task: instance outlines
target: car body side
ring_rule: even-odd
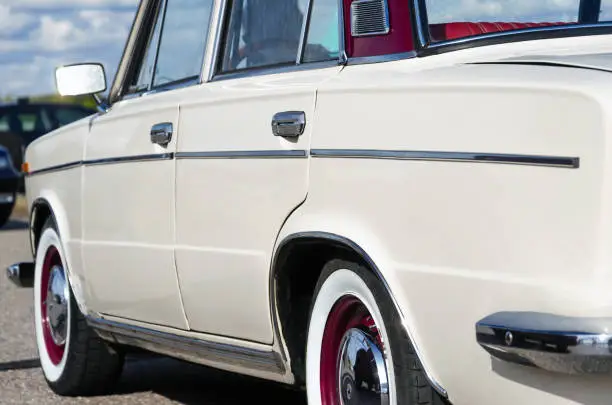
[[[490,313],[507,310],[551,312],[579,316],[603,316],[609,312],[612,302],[607,292],[610,281],[612,222],[609,147],[612,100],[612,73],[575,67],[500,62],[526,49],[524,42],[376,64],[350,66],[318,85],[314,115],[309,121],[312,131],[307,178],[307,197],[289,213],[265,255],[271,273],[258,275],[266,286],[275,275],[274,257],[282,243],[298,235],[332,235],[358,246],[376,266],[398,307],[430,378],[446,391],[454,404],[546,403],[552,396],[569,403],[599,403],[605,398],[607,383],[590,376],[551,378],[537,371],[495,363],[474,341],[474,323]],[[25,154],[31,173],[27,178],[27,200],[32,211],[47,210],[55,217],[64,245],[70,280],[83,313],[95,315],[98,310],[87,270],[82,264],[82,192],[84,151],[95,115],[62,128],[34,141]],[[399,152],[425,152],[559,157],[578,159],[579,167],[427,159],[404,159]],[[578,47],[586,54],[612,50],[605,37],[532,41],[527,52],[563,55],[564,49]],[[270,293],[268,325],[258,325],[275,334],[274,350],[283,350],[277,317],[272,311],[276,297]],[[232,319],[232,311],[218,310],[218,315]],[[245,210],[258,201],[241,201]],[[229,134],[207,133],[211,137],[225,137]],[[193,95],[206,91],[206,82]],[[193,332],[172,330],[188,337]],[[498,49],[493,58],[487,49]],[[291,381],[291,375],[278,380]]]

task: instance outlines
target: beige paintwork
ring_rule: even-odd
[[[83,254],[84,268],[89,276],[96,312],[186,329],[187,325],[183,312],[174,263],[174,211],[175,165],[173,159],[93,165],[86,165],[83,170]],[[117,104],[106,114],[95,119],[87,143],[84,160],[93,161],[101,159],[171,153],[176,149],[177,137],[166,147],[153,144],[150,139],[151,128],[156,124],[168,122],[178,127],[178,108],[175,99],[159,94],[124,101]]]
[[[408,326],[432,376],[450,393],[454,404],[569,403],[600,403],[609,397],[609,384],[599,377],[560,377],[494,361],[476,344],[474,326],[481,318],[498,311],[537,311],[587,317],[608,315],[611,308],[609,247],[611,242],[609,165],[603,158],[609,151],[610,92],[609,73],[565,68],[506,65],[459,66],[409,73],[420,61],[404,61],[375,66],[348,67],[335,79],[319,87],[313,149],[369,149],[509,153],[533,155],[580,156],[581,170],[542,167],[450,162],[433,162],[314,158],[311,163],[309,195],[303,207],[285,224],[284,234],[314,229],[349,237],[371,255],[399,301]]]
[[[305,200],[308,189],[308,160],[304,158],[259,158],[237,159],[177,159],[177,231],[176,261],[186,315],[193,330],[271,344],[273,340],[269,301],[269,274],[272,249],[284,221],[296,207]],[[194,90],[186,99],[195,101],[181,103],[180,139],[177,152],[263,151],[308,150],[313,130],[316,87],[337,74],[340,67],[215,82]],[[288,110],[304,111],[307,118],[305,133],[296,140],[274,136],[270,124],[275,113]]]
[[[556,375],[493,361],[476,343],[474,325],[480,318],[497,311],[522,310],[581,316],[609,316],[612,300],[608,292],[612,274],[612,195],[610,151],[612,98],[612,73],[567,67],[473,64],[525,55],[561,58],[578,50],[587,53],[612,53],[609,36],[548,40],[484,47],[416,59],[224,80],[121,102],[93,122],[89,133],[89,119],[47,135],[30,146],[26,156],[32,170],[83,160],[167,152],[344,149],[413,150],[579,156],[580,169],[474,163],[315,158],[301,159],[230,159],[172,160],[80,167],[27,177],[28,202],[46,198],[54,210],[69,263],[71,280],[81,307],[123,321],[185,336],[281,351],[272,323],[268,288],[270,265],[275,249],[284,238],[299,232],[330,232],[358,243],[376,263],[398,303],[427,370],[449,393],[453,405],[558,404],[609,404],[610,379]],[[274,112],[298,109],[307,111],[307,133],[294,143],[273,136],[269,126]],[[176,123],[176,135],[167,149],[149,143],[149,127],[164,120]],[[611,68],[612,55],[596,58],[600,68]],[[593,57],[577,55],[571,61],[593,61]]]

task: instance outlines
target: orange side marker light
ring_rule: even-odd
[[[22,168],[21,166],[22,171],[24,174],[28,174],[30,171],[30,167],[28,162],[24,162],[23,164],[22,162]]]

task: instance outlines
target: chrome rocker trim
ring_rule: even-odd
[[[285,374],[285,366],[279,354],[273,351],[264,351],[248,348],[175,335],[146,328],[125,324],[88,316],[87,321],[89,326],[93,328],[102,339],[115,343],[136,347],[203,365],[219,364],[235,366],[255,371],[272,373],[280,375]]]
[[[8,279],[17,286],[21,288],[32,288],[34,284],[34,271],[35,267],[34,263],[30,262],[23,262],[21,263],[17,263],[7,267],[6,271]]]
[[[533,312],[499,312],[486,317],[476,324],[476,340],[492,357],[503,361],[537,368],[552,372],[575,375],[594,374],[612,374],[612,318],[587,318],[569,317]]]

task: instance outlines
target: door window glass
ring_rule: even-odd
[[[603,0],[601,5],[599,17],[599,21],[602,22],[607,22],[612,21],[612,0]]]
[[[213,2],[213,0],[167,0],[164,23],[160,41],[159,52],[154,77],[154,87],[199,77],[201,72],[208,34]]]
[[[231,5],[231,11],[228,31],[226,37],[223,61],[221,70],[225,72],[248,68],[292,64],[296,64],[304,17],[308,6],[308,0],[232,0]]]
[[[339,5],[338,0],[313,0],[306,45],[304,49],[303,62],[313,62],[331,60],[339,58],[340,41],[339,12]]]

